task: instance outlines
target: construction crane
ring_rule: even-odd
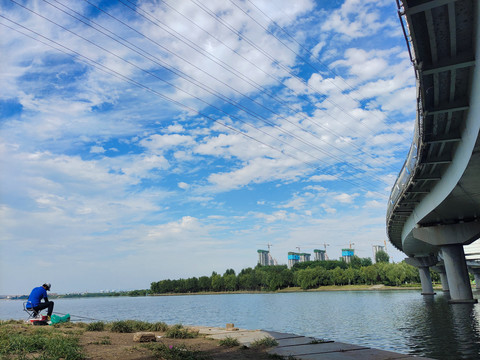
[[[268,248],[269,253],[270,251],[270,249],[273,245],[269,243],[265,244],[256,244],[262,246],[266,245]]]
[[[299,250],[297,251],[300,252],[300,247],[298,246],[295,248]]]

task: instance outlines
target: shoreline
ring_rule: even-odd
[[[290,287],[274,291],[262,290],[248,290],[226,291],[212,292],[214,291],[200,292],[174,293],[151,294],[143,295],[134,295],[120,294],[116,295],[108,294],[87,293],[83,295],[56,294],[48,297],[52,299],[73,298],[104,297],[134,297],[157,296],[173,296],[196,295],[214,295],[237,294],[274,294],[279,293],[312,292],[348,291],[372,291],[421,290],[421,285],[419,284],[408,286],[389,286],[381,284],[377,284],[375,285],[331,285],[323,286],[313,289],[304,290],[299,287]],[[2,295],[0,300],[26,300],[27,295]],[[434,290],[442,290],[441,284],[434,284]]]
[[[418,290],[422,290],[420,285],[405,287],[401,287],[381,285],[338,285],[340,286],[331,285],[327,286],[322,286],[318,288],[304,290],[299,287],[291,287],[274,291],[248,291],[244,290],[234,291],[210,292],[182,293],[149,294],[146,296],[173,296],[196,295],[214,295],[237,294],[270,294],[285,293],[318,292],[343,291],[375,291]],[[434,290],[441,290],[441,285],[434,285]]]

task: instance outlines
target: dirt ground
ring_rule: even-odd
[[[80,337],[80,343],[85,350],[88,359],[97,360],[103,359],[110,360],[158,359],[148,347],[147,345],[133,341],[133,333],[116,333],[107,331],[95,332],[85,331]],[[162,343],[169,347],[178,347],[184,345],[189,351],[200,351],[202,355],[209,359],[216,360],[224,360],[228,359],[232,360],[253,359],[261,360],[266,359],[272,359],[272,356],[268,355],[265,349],[253,349],[240,346],[230,348],[218,345],[220,341],[201,337],[190,339],[179,339],[157,338],[157,343]],[[156,331],[155,335],[162,336],[162,333]]]

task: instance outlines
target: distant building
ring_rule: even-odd
[[[265,266],[276,265],[277,265],[277,261],[271,256],[269,251],[265,250],[260,250],[260,248],[257,252],[259,257],[258,260],[258,264]]]
[[[311,254],[307,253],[301,253],[293,252],[289,252],[288,255],[288,268],[291,268],[297,263],[308,261],[310,261]]]
[[[295,252],[288,252],[288,268],[292,268],[295,264],[300,262],[300,254]]]
[[[377,252],[382,251],[386,252],[386,250],[385,246],[377,245],[373,245],[373,263],[376,263],[376,256]]]
[[[300,253],[299,256],[299,262],[303,262],[310,261],[311,254],[307,253]]]
[[[346,249],[342,249],[342,258],[346,263],[350,263],[351,260],[354,255],[354,249],[348,248]]]
[[[324,250],[314,249],[314,260],[317,261],[325,261],[326,259],[326,251]]]

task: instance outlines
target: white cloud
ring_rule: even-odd
[[[381,30],[387,27],[391,27],[392,23],[390,19],[386,20],[380,13],[379,8],[387,3],[387,1],[367,0],[368,1],[352,0],[346,0],[338,10],[333,11],[321,25],[322,31],[330,31],[338,33],[342,35],[349,40],[375,35]]]
[[[105,149],[101,146],[92,146],[90,149],[90,153],[99,154],[104,153],[105,151]]]
[[[350,204],[354,202],[355,198],[356,198],[360,195],[356,193],[354,194],[341,193],[343,194],[341,194],[334,196],[334,199],[341,203]]]
[[[179,188],[186,190],[190,187],[190,185],[184,182],[179,182],[178,185]]]

